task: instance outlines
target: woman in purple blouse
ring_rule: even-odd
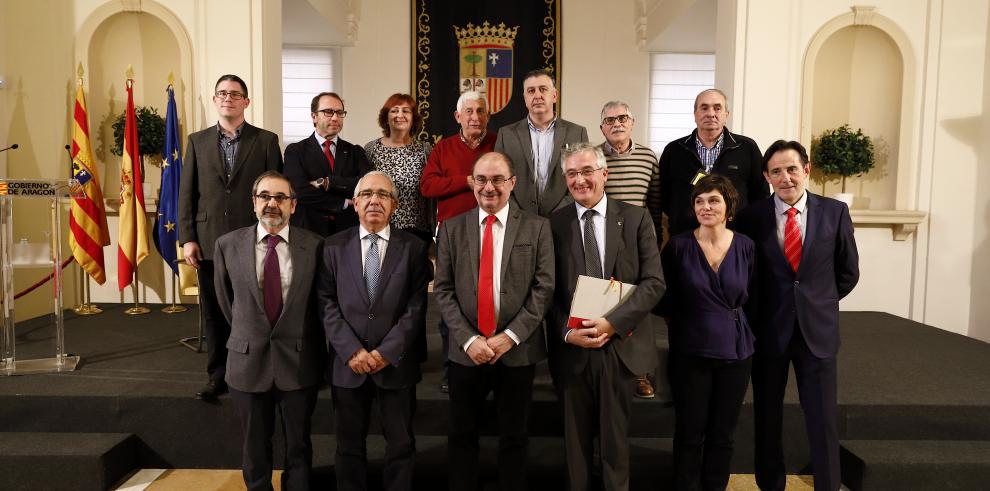
[[[751,276],[754,270],[755,250],[752,240],[727,228],[727,222],[732,219],[738,199],[736,191],[727,177],[710,174],[699,181],[692,192],[693,208],[700,226],[694,230],[671,237],[660,255],[668,289],[658,308],[669,326],[670,352],[669,376],[672,384],[675,410],[674,461],[674,488],[680,490],[724,490],[727,484],[733,447],[733,434],[750,376],[753,336],[742,308],[747,300]]]

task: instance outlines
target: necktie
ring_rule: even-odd
[[[797,272],[801,257],[802,251],[802,242],[800,229],[796,219],[797,209],[792,207],[786,211],[787,216],[784,229],[784,251],[786,259],[796,273]]]
[[[331,140],[328,139],[323,141],[323,147],[324,153],[328,161],[330,169],[330,174],[332,174],[334,169],[335,160],[332,152],[331,151],[331,147],[333,143]]]
[[[583,216],[584,220],[584,253],[586,272],[587,276],[599,278],[603,278],[600,252],[599,251],[593,221],[593,217],[598,213],[594,210],[590,209],[585,211]]]
[[[269,235],[267,238],[267,251],[264,259],[263,276],[263,286],[264,304],[267,317],[271,326],[274,327],[281,313],[283,306],[280,269],[276,247],[281,239],[279,235]]]
[[[365,277],[370,303],[374,304],[376,297],[380,271],[380,254],[377,245],[379,238],[378,234],[370,234],[366,237],[370,240],[370,246],[367,253],[365,263]]]
[[[494,303],[493,270],[494,257],[493,252],[493,225],[496,220],[495,215],[488,215],[486,219],[481,251],[478,292],[478,329],[483,336],[488,337],[493,335],[496,327]]]

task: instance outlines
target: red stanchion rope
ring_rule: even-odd
[[[15,294],[14,299],[16,300],[29,293],[51,280],[54,276],[54,271],[48,274],[48,276],[39,281],[32,285],[22,291]],[[74,261],[74,257],[70,257],[61,264],[61,269],[64,269],[70,264]]]

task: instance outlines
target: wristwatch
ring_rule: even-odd
[[[328,177],[322,177],[310,182],[310,184],[317,188],[321,188],[325,190],[328,188],[330,180]]]

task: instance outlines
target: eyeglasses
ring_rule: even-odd
[[[622,115],[606,117],[602,119],[602,124],[608,126],[613,126],[616,122],[621,123],[625,123],[631,119],[634,119],[630,115],[626,114],[622,114]]]
[[[235,91],[218,90],[214,93],[217,98],[224,99],[228,96],[233,100],[240,100],[244,98],[245,94],[241,92]]]
[[[315,112],[321,113],[328,118],[332,118],[335,115],[342,119],[346,117],[348,111],[344,110],[323,109]]]
[[[506,177],[500,175],[490,178],[483,176],[471,176],[472,181],[474,182],[477,187],[483,188],[489,183],[496,187],[499,187],[508,181],[514,178],[514,176]]]
[[[280,193],[280,194],[271,195],[266,193],[263,193],[253,196],[257,199],[261,201],[266,203],[273,199],[275,200],[277,204],[281,204],[287,200],[295,199],[295,196],[288,196]]]
[[[392,193],[388,191],[382,190],[373,191],[369,190],[363,190],[355,195],[356,197],[364,199],[369,199],[373,196],[375,196],[382,200],[392,199],[393,197]]]
[[[588,167],[580,170],[572,170],[568,171],[564,174],[567,179],[573,179],[580,175],[586,178],[590,177],[597,171],[604,170],[601,168],[592,168]]]

